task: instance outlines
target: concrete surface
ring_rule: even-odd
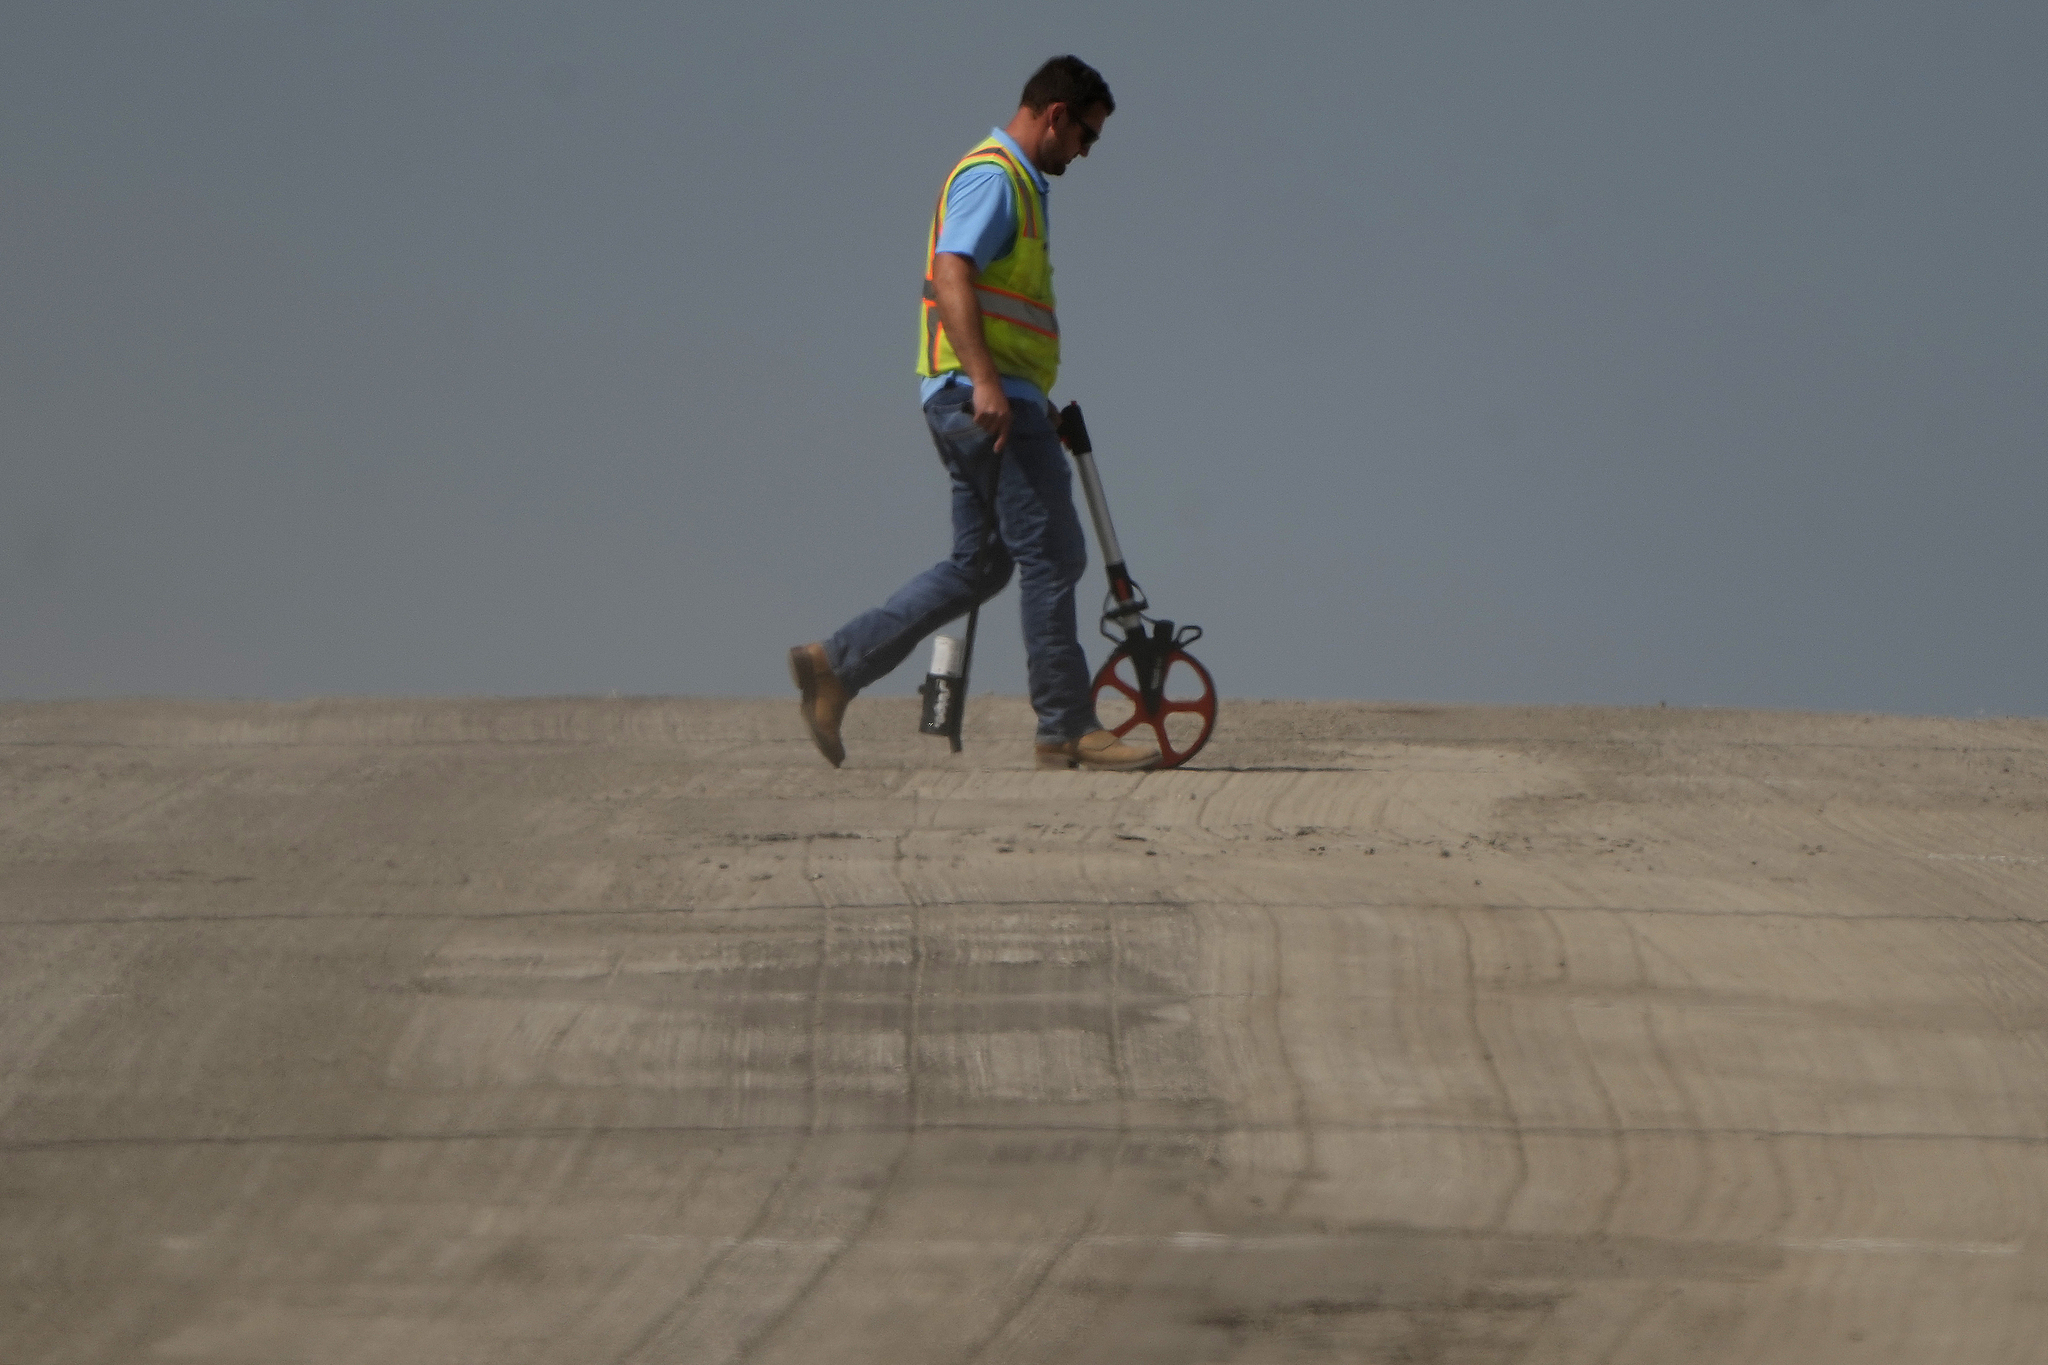
[[[2048,1353],[2048,723],[1705,712],[1231,703],[1200,770],[1122,776],[1031,772],[1021,703],[976,699],[966,755],[915,735],[912,702],[857,703],[844,771],[818,761],[783,700],[4,705],[0,723],[0,1362],[366,1363],[943,1362],[2020,1362]]]

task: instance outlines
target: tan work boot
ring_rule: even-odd
[[[1069,770],[1077,767],[1115,771],[1141,770],[1156,767],[1162,757],[1156,750],[1126,744],[1108,729],[1098,729],[1076,740],[1055,744],[1039,744],[1036,748],[1037,767]]]
[[[823,644],[813,643],[792,648],[789,652],[789,665],[792,679],[800,691],[800,713],[822,755],[836,768],[843,763],[845,752],[839,729],[850,696],[827,662]]]

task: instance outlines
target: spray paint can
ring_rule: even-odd
[[[924,684],[919,690],[923,702],[919,730],[927,735],[957,736],[958,728],[956,718],[961,704],[960,683],[965,648],[958,638],[939,634],[934,639],[931,665]]]

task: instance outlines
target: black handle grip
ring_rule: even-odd
[[[1092,454],[1092,446],[1078,402],[1071,402],[1060,412],[1057,433],[1062,442],[1076,455]]]

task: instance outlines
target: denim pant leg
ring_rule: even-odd
[[[1077,636],[1075,590],[1087,566],[1086,544],[1072,498],[1072,473],[1047,412],[1036,405],[1016,404],[1002,461],[996,503],[1005,546],[1016,564],[1031,703],[1038,717],[1038,740],[1045,743],[1064,742],[1101,728],[1094,711],[1087,660]]]
[[[951,474],[952,554],[905,583],[882,607],[858,614],[824,642],[828,665],[850,691],[855,693],[894,670],[925,637],[996,594],[1008,583],[1013,565],[998,536],[982,553],[989,528],[985,507],[992,442],[971,421],[971,389],[963,386],[934,399],[925,413],[941,458]],[[979,492],[965,480],[975,474],[984,481]],[[945,401],[955,393],[970,396],[965,404]]]

